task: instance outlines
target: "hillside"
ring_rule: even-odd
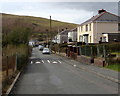
[[[2,12],[2,30],[3,34],[6,33],[4,34],[9,34],[11,32],[15,29],[19,27],[22,28],[27,27],[25,28],[30,28],[32,32],[32,38],[36,38],[36,37],[40,39],[45,38],[47,33],[48,35],[49,33],[52,34],[52,36],[56,35],[58,32],[58,27],[60,31],[63,29],[67,29],[65,28],[70,29],[74,28],[78,25],[76,24],[69,23],[57,21],[56,20],[52,20],[52,31],[51,33],[49,32],[50,26],[49,28],[50,24],[50,20],[45,18],[38,17],[26,16],[13,15],[9,14],[3,14]]]

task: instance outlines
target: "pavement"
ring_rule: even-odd
[[[115,71],[113,70],[107,69],[103,67],[99,67],[92,64],[84,64],[77,61],[73,60],[69,57],[67,57],[65,53],[55,53],[58,55],[68,58],[71,62],[67,64],[71,64],[72,66],[76,66],[76,68],[79,68],[93,73],[99,76],[112,81],[118,83],[120,83],[119,76],[120,72]]]
[[[83,64],[82,64],[79,62],[65,57],[59,56],[55,54],[47,55],[43,55],[37,48],[33,48],[32,55],[30,58],[29,64],[27,65],[25,69],[21,74],[13,88],[10,94],[15,94],[13,95],[20,94],[118,94],[118,83],[115,82],[111,80],[104,78],[95,73],[99,70],[96,66],[94,66]],[[100,72],[102,73],[106,72],[105,74],[109,74],[107,71],[102,72],[104,69],[100,68],[101,71]],[[113,71],[113,74],[108,76],[111,76],[117,73]],[[111,77],[117,79],[117,74],[116,76]],[[112,71],[108,70],[110,72],[112,72]],[[92,71],[90,70],[91,68],[92,70]]]

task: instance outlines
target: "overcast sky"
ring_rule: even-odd
[[[97,14],[99,9],[104,9],[112,13],[117,14],[118,14],[118,3],[116,2],[37,2],[39,1],[33,2],[17,2],[13,1],[15,2],[1,2],[1,5],[2,13],[14,14],[18,15],[22,15],[33,16],[40,17],[49,18],[50,14],[52,17],[52,19],[66,22],[74,23],[79,24],[83,22],[92,17],[92,16]]]

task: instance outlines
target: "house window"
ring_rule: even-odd
[[[107,42],[107,38],[105,37],[103,37],[104,42]]]
[[[84,41],[87,45],[88,41],[88,36],[86,34],[84,37]]]
[[[81,31],[81,28],[79,26],[79,31]]]
[[[81,33],[83,30],[83,26],[81,26]]]
[[[91,35],[90,37],[90,44],[91,42]]]
[[[118,23],[118,31],[120,31],[120,23]]]
[[[102,37],[100,37],[100,42],[102,42]]]
[[[88,31],[88,23],[86,26],[86,31]]]
[[[79,38],[80,42],[83,42],[83,36],[81,34]]]
[[[69,42],[72,42],[72,38],[69,38]]]
[[[91,23],[89,26],[89,31],[91,31]]]

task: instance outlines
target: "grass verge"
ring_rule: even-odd
[[[105,67],[106,68],[120,72],[120,64],[118,63],[116,64],[112,64]]]

